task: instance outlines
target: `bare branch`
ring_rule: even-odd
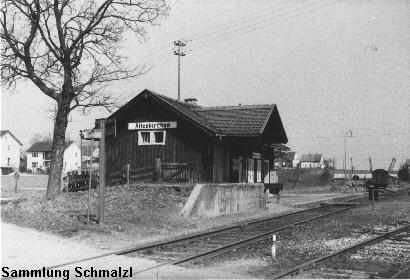
[[[145,73],[146,69],[142,67],[134,67],[128,70],[124,65],[125,57],[121,56],[118,51],[123,35],[130,31],[142,39],[146,35],[144,25],[152,25],[157,24],[159,20],[167,15],[169,9],[164,0],[129,0],[125,1],[103,0],[84,1],[72,0],[5,0],[1,12],[1,24],[2,55],[1,72],[3,84],[13,86],[16,80],[21,78],[31,80],[42,92],[59,102],[72,103],[70,110],[80,107],[101,106],[112,105],[108,98],[113,95],[105,93],[106,85],[118,81],[135,78]]]

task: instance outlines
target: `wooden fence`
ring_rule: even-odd
[[[76,191],[83,191],[88,190],[89,183],[90,178],[90,174],[88,170],[87,171],[83,170],[82,172],[75,171],[67,172],[67,174],[63,179],[63,191],[69,191],[67,192]],[[95,188],[98,186],[99,180],[99,174],[98,170],[96,170],[92,173],[91,182],[91,188]]]
[[[131,169],[129,164],[124,165],[122,170],[112,173],[107,176],[107,180],[110,185],[129,184],[143,182],[192,182],[193,174],[193,163],[188,163],[162,162],[158,159],[156,159],[153,165],[135,169]]]
[[[193,177],[192,175],[193,169],[193,165],[190,163],[161,163],[160,174],[161,174],[159,179],[160,181],[169,182],[191,182]]]

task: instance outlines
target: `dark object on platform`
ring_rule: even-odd
[[[274,194],[276,195],[283,191],[283,184],[279,183],[265,183],[264,186],[264,193],[268,189],[270,194]]]
[[[389,172],[383,169],[377,169],[372,172],[372,177],[373,185],[378,188],[386,188],[388,184]]]
[[[369,200],[373,200],[373,192],[374,194],[374,200],[379,200],[379,192],[384,190],[387,188],[388,184],[389,175],[388,171],[387,171],[383,169],[377,169],[372,172],[372,179],[366,181],[364,186],[366,187],[369,193]]]

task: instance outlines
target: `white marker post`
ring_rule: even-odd
[[[20,174],[17,170],[14,174],[15,184],[14,192],[17,193],[18,191],[18,181],[20,177]]]
[[[274,260],[276,259],[276,235],[272,235],[272,244],[271,251],[271,255]]]

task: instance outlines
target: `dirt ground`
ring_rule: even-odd
[[[128,248],[146,242],[179,234],[186,234],[203,230],[214,227],[218,227],[237,222],[242,222],[251,219],[269,216],[293,210],[289,207],[278,205],[268,211],[261,210],[212,218],[192,219],[180,218],[179,213],[189,196],[192,186],[171,187],[148,185],[138,186],[116,186],[107,188],[105,203],[105,225],[99,225],[93,224],[87,225],[78,220],[78,216],[87,214],[88,197],[86,192],[62,193],[52,200],[44,201],[45,190],[20,190],[17,196],[27,198],[25,202],[3,204],[1,210],[1,217],[3,221],[24,227],[32,228],[88,244],[102,249],[117,250]],[[95,216],[98,202],[97,198],[98,194],[96,190],[91,191],[91,214]],[[9,186],[2,183],[2,197],[15,196]]]
[[[31,229],[19,227],[11,224],[1,223],[1,230],[2,234],[1,243],[1,266],[9,268],[9,272],[14,269],[39,269],[52,266],[66,264],[55,269],[63,272],[68,277],[57,277],[52,279],[71,279],[75,278],[84,279],[86,278],[77,275],[74,267],[80,267],[83,271],[92,268],[96,270],[100,269],[107,270],[118,269],[119,266],[124,269],[133,268],[133,279],[207,279],[211,278],[216,279],[229,279],[236,278],[229,273],[212,269],[187,269],[182,267],[167,265],[155,270],[152,270],[137,274],[136,272],[156,265],[157,263],[151,260],[134,257],[111,255],[97,258],[93,258],[107,253],[106,251],[81,244],[77,242],[58,237]],[[88,277],[85,279],[102,279],[97,276],[95,277]],[[70,264],[68,263],[75,261],[75,263]]]
[[[107,188],[105,203],[105,225],[87,224],[79,220],[78,216],[87,214],[88,197],[87,192],[62,193],[52,200],[46,201],[44,199],[47,176],[22,176],[19,181],[20,190],[16,195],[13,191],[14,181],[12,176],[1,176],[1,198],[15,196],[27,198],[26,202],[14,203],[10,202],[1,206],[1,217],[3,221],[24,227],[32,228],[88,244],[98,248],[113,250],[119,250],[135,246],[142,243],[164,238],[196,232],[215,227],[220,227],[256,218],[261,218],[296,210],[288,205],[287,200],[300,200],[300,197],[291,196],[295,193],[309,193],[309,199],[324,193],[346,193],[356,191],[335,185],[312,188],[286,190],[280,205],[276,203],[276,198],[271,198],[271,202],[265,210],[228,215],[211,218],[191,219],[182,219],[179,214],[193,187],[192,185],[177,186],[171,187],[145,184],[136,186],[116,186]],[[98,194],[96,190],[91,191],[91,214],[95,216],[97,212]]]

